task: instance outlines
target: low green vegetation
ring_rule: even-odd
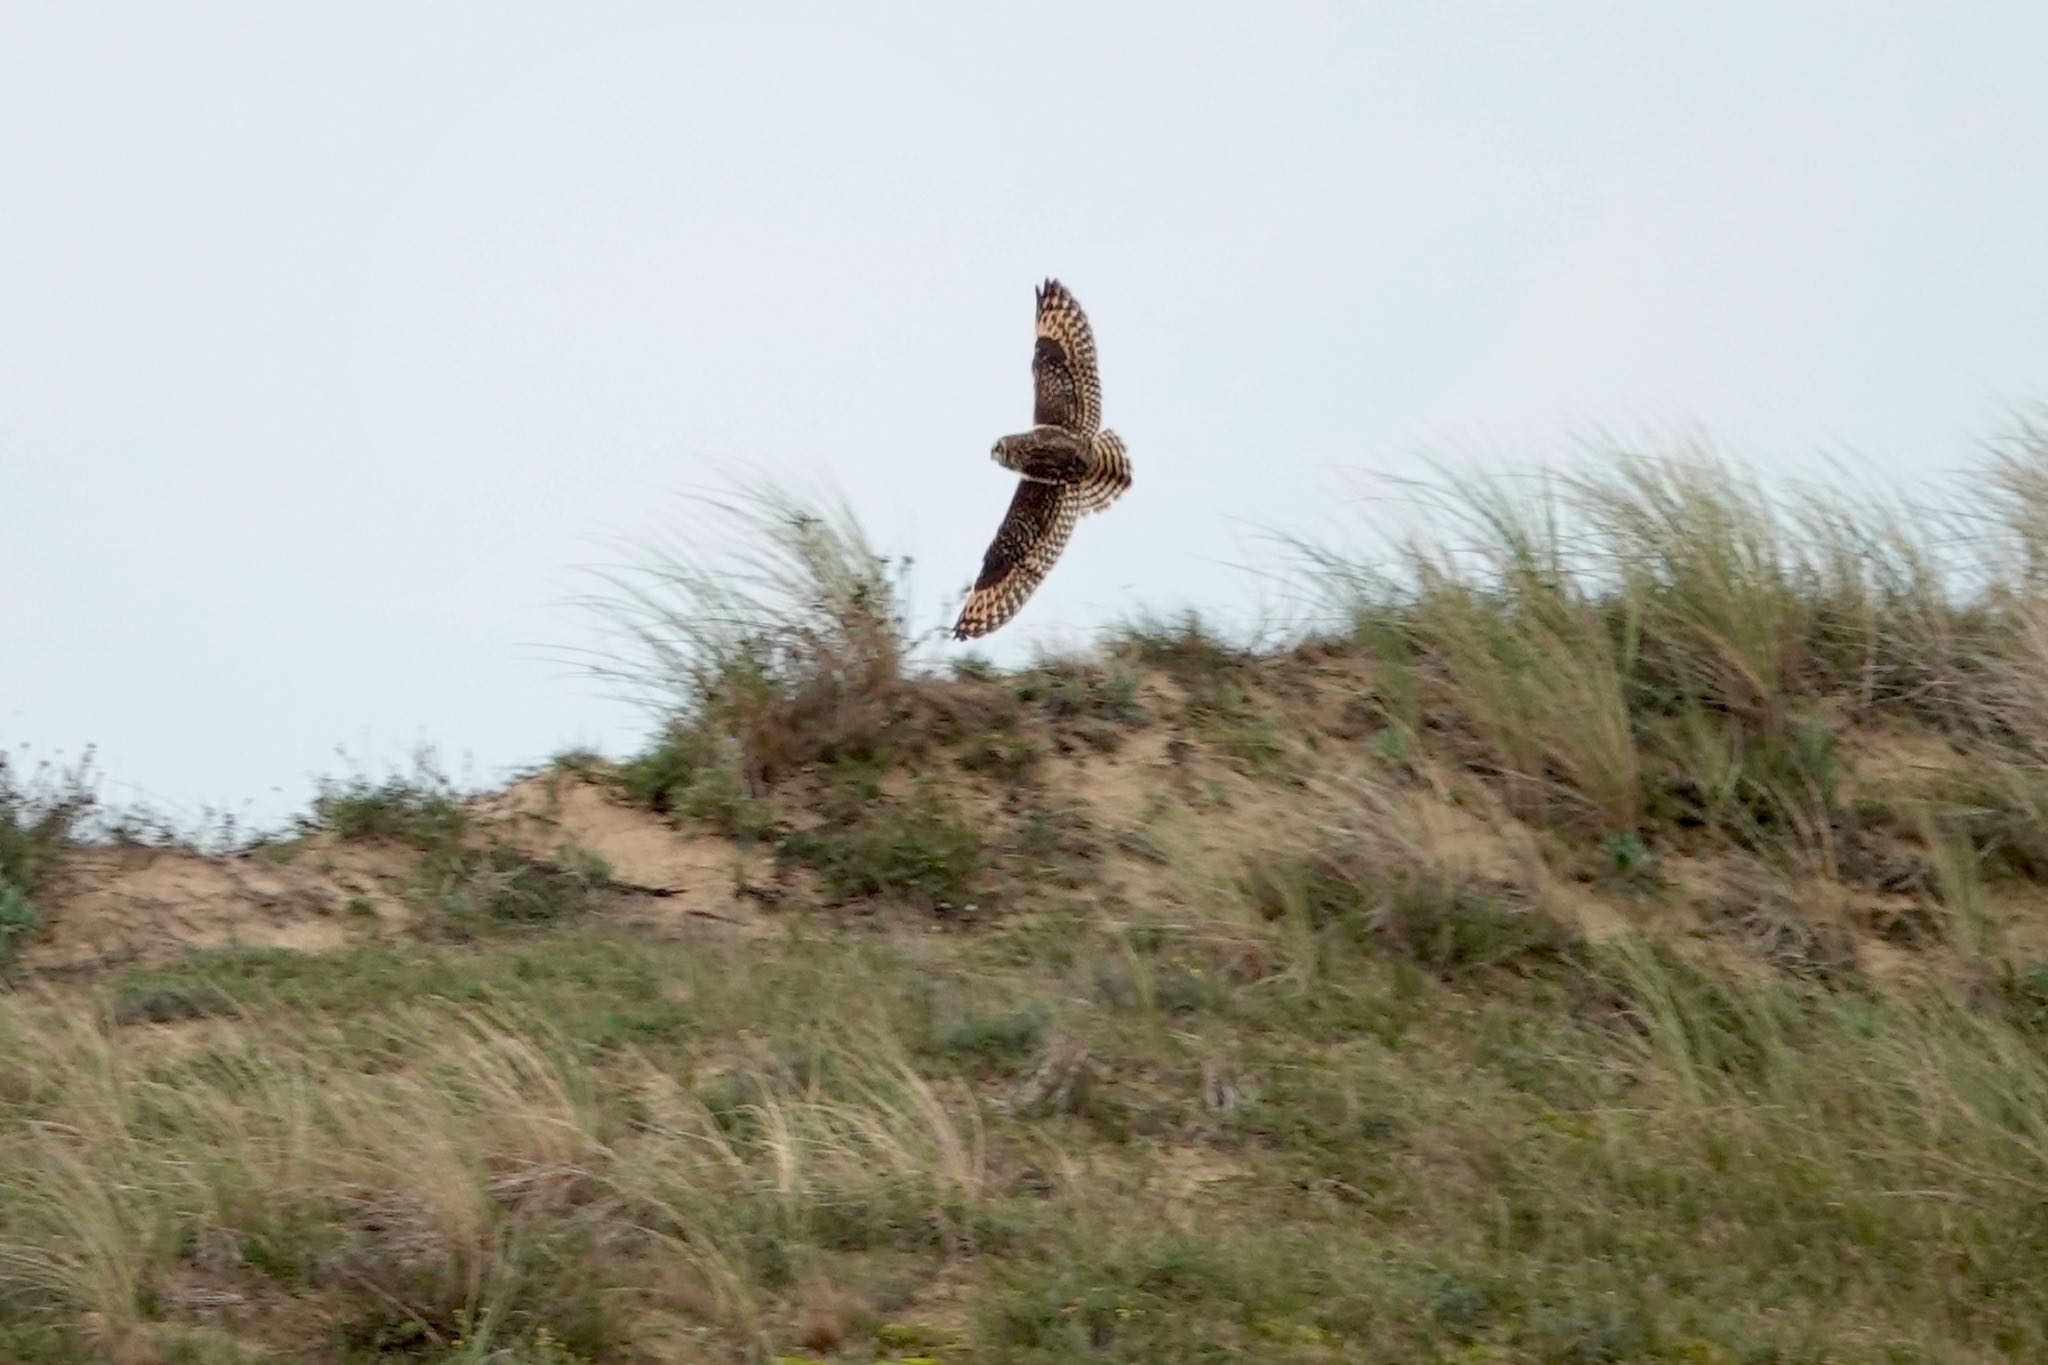
[[[2048,1180],[2038,1156],[2048,1091],[2038,990],[2019,982],[2005,1001],[1891,1000],[1780,979],[1719,980],[1633,939],[1561,953],[1482,916],[1465,947],[1387,951],[1336,916],[1313,932],[1314,972],[1274,973],[1301,944],[1249,894],[1230,922],[1011,929],[900,941],[816,924],[784,941],[644,944],[589,923],[532,941],[210,957],[109,977],[84,993],[96,1014],[34,990],[1,999],[1,1342],[11,1360],[85,1362],[132,1335],[175,1359],[550,1360],[798,1358],[988,1360],[1625,1360],[2020,1359],[2048,1351],[2048,1248],[2035,1225]],[[1226,934],[1264,944],[1270,968],[1249,970],[1213,950]],[[1454,897],[1425,909],[1418,889],[1404,913],[1440,925],[1471,916]]]
[[[810,828],[790,833],[781,842],[782,854],[815,870],[826,898],[836,904],[882,896],[924,908],[959,907],[972,897],[984,859],[981,837],[937,797],[925,793],[900,802],[857,789],[824,806],[821,819]]]
[[[1966,539],[1927,516],[1783,495],[1702,457],[1612,460],[1577,476],[1427,489],[1421,533],[1307,551],[1324,627],[1283,647],[1241,648],[1190,620],[1125,631],[1094,660],[920,669],[895,571],[848,522],[775,497],[742,505],[754,558],[672,554],[609,581],[627,652],[606,667],[660,703],[649,749],[620,765],[581,755],[555,776],[600,786],[642,837],[733,854],[732,914],[680,921],[576,848],[518,846],[431,773],[327,788],[306,823],[310,844],[397,851],[409,921],[371,924],[336,952],[213,949],[64,973],[14,970],[0,999],[0,1358],[23,1361],[823,1362],[1794,1362],[2048,1360],[2048,475],[2048,443],[2028,436],[1995,465]],[[0,787],[0,941],[63,931],[48,890],[78,818]]]
[[[18,946],[38,930],[42,921],[34,899],[55,869],[65,849],[98,806],[91,754],[68,767],[45,762],[31,765],[0,751],[0,968],[8,963]]]
[[[431,752],[417,755],[411,772],[391,774],[378,781],[359,775],[347,780],[328,780],[321,783],[309,813],[300,823],[308,831],[328,831],[344,839],[399,841],[424,849],[441,847],[458,839],[468,826],[458,790],[435,764]]]

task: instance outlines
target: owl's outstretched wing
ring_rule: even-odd
[[[1100,425],[1101,395],[1094,339],[1087,318],[1077,301],[1057,280],[1049,279],[1037,291],[1036,339],[1032,365],[1035,388],[1034,424],[1062,426],[1084,436],[1092,436]]]
[[[1021,479],[1005,518],[985,554],[982,569],[964,605],[953,632],[955,639],[971,639],[988,634],[1012,618],[1046,576],[1064,549],[1082,509],[1074,487]]]

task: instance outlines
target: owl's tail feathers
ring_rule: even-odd
[[[1124,442],[1115,432],[1104,429],[1096,435],[1091,446],[1091,469],[1073,485],[1082,514],[1104,511],[1130,488],[1132,481],[1131,465]]]

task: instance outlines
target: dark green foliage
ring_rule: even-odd
[[[113,1021],[117,1024],[180,1022],[235,1014],[237,1010],[232,999],[211,984],[196,983],[188,985],[166,985],[140,988],[125,992],[117,999],[112,1012]]]
[[[1029,809],[1017,820],[1008,850],[1014,876],[1034,889],[1044,884],[1073,890],[1090,883],[1097,874],[1096,864],[1102,853],[1100,836],[1085,813],[1070,807],[1035,807]]]
[[[65,851],[97,808],[96,781],[90,752],[68,769],[45,761],[29,771],[0,752],[0,964],[6,963],[20,945],[42,927],[42,917],[33,900]]]
[[[933,1043],[942,1052],[976,1062],[1012,1061],[1033,1054],[1043,1042],[1048,1020],[1043,1009],[1027,1008],[991,1013],[966,1013],[944,1020],[935,1027]]]
[[[2048,964],[2035,963],[2023,966],[2007,964],[1993,975],[1983,993],[1987,1003],[2011,1020],[2016,1026],[2033,1034],[2048,1037]]]
[[[957,814],[938,798],[923,793],[900,802],[882,799],[845,801],[819,825],[784,836],[779,853],[810,866],[819,876],[826,895],[836,902],[883,896],[902,899],[927,908],[958,906],[972,897],[983,857],[981,839]]]
[[[1797,715],[1767,730],[1755,731],[1735,719],[1690,708],[1672,724],[1655,732],[1654,751],[1663,754],[1666,779],[1650,814],[1681,828],[1698,829],[1750,851],[1767,852],[1800,845],[1843,817],[1837,803],[1842,771],[1839,755],[1839,727],[1814,714]]]
[[[1029,735],[1015,730],[983,733],[967,741],[958,759],[960,766],[967,771],[986,775],[1008,782],[1016,782],[1031,773],[1043,756],[1043,750]]]
[[[304,824],[309,830],[327,830],[345,839],[395,840],[427,850],[444,846],[460,836],[468,821],[451,783],[423,760],[417,773],[374,782],[365,777],[323,780]]]
[[[1163,1234],[1062,1247],[1060,1256],[1046,1265],[1028,1263],[998,1272],[1002,1287],[983,1329],[1005,1358],[1022,1362],[1091,1361],[1147,1363],[1166,1360],[1200,1362],[1294,1358],[1262,1329],[1296,1313],[1315,1298],[1325,1276],[1291,1254],[1290,1236],[1278,1229],[1266,1253],[1247,1256],[1248,1246],[1211,1237]],[[1285,1283],[1290,1271],[1300,1276],[1292,1285]]]
[[[464,934],[489,926],[539,926],[576,916],[596,905],[609,876],[602,864],[582,856],[565,856],[558,861],[533,859],[499,844],[481,846],[453,845],[429,853],[419,872],[414,896],[434,912],[444,929]]]
[[[1221,753],[1253,772],[1277,764],[1285,751],[1276,721],[1255,703],[1248,680],[1226,671],[1196,673],[1188,680],[1185,713],[1190,726],[1205,734]]]
[[[530,1003],[594,1046],[655,1043],[685,1037],[693,1031],[694,1013],[667,993],[677,963],[651,954],[646,944],[632,938],[586,933],[573,937],[505,936],[453,945],[418,944],[370,945],[318,956],[275,949],[226,949],[192,954],[175,965],[124,972],[108,983],[109,1015],[119,1023],[230,1017],[279,1010],[340,1021],[375,1020],[411,1001],[436,1000],[467,1007]],[[590,929],[589,921],[571,921],[559,930]]]
[[[732,838],[761,839],[773,833],[773,822],[762,802],[756,799],[736,772],[734,753],[700,728],[679,723],[669,727],[654,745],[616,770],[615,781],[627,798],[656,812],[705,821]]]
[[[1388,894],[1377,910],[1372,927],[1378,936],[1426,970],[1449,978],[1496,967],[1523,969],[1570,960],[1580,948],[1577,935],[1532,905],[1524,904],[1503,890],[1441,878],[1418,878]]]
[[[1577,934],[1516,895],[1512,889],[1449,876],[1420,866],[1376,865],[1353,852],[1340,851],[1313,856],[1285,856],[1259,861],[1247,872],[1246,891],[1251,902],[1266,918],[1298,917],[1318,931],[1341,934],[1353,942],[1392,950],[1435,975],[1452,978],[1501,967],[1527,971],[1574,961],[1580,948]]]
[[[1102,669],[1081,663],[1048,663],[1018,676],[1014,684],[1016,697],[1056,723],[1092,720],[1134,727],[1148,718],[1138,699],[1138,676],[1125,667]]]
[[[621,791],[634,802],[661,813],[691,813],[691,799],[696,778],[709,766],[706,748],[697,732],[681,727],[672,727],[656,743],[618,768],[617,779]]]
[[[1198,614],[1190,610],[1174,622],[1150,621],[1127,627],[1120,642],[1139,663],[1163,670],[1184,685],[1223,674],[1245,659],[1245,653],[1227,644],[1204,627]]]
[[[24,941],[40,927],[42,919],[23,891],[4,880],[0,880],[0,963],[6,962],[20,942]]]
[[[96,782],[91,753],[67,769],[45,761],[29,771],[0,751],[0,888],[12,887],[24,897],[34,894],[81,826],[97,807]]]

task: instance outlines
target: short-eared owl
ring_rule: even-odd
[[[1101,392],[1093,336],[1082,307],[1059,281],[1048,279],[1037,291],[1036,337],[1032,365],[1035,384],[1034,425],[1027,432],[998,439],[991,452],[995,462],[1022,475],[1007,513],[989,549],[952,634],[961,640],[986,635],[1012,618],[1054,565],[1081,515],[1104,510],[1131,486],[1131,470],[1124,444],[1114,432],[1101,428]]]

